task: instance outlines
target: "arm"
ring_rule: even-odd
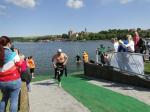
[[[64,53],[64,56],[65,60],[63,64],[64,65],[66,65],[68,60],[68,56]]]
[[[52,58],[52,64],[55,69],[56,67],[56,65],[54,61],[56,56],[54,55]]]
[[[14,62],[16,66],[21,67],[22,66],[22,62],[18,54],[16,54],[16,56],[14,58]]]

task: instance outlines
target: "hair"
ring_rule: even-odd
[[[7,45],[7,44],[12,42],[11,41],[7,36],[4,36],[0,37],[0,66],[1,68],[4,64],[4,48],[3,47]]]
[[[21,60],[25,60],[25,56],[23,54],[19,54]]]
[[[132,39],[132,35],[127,35],[127,36],[129,43]]]
[[[32,59],[33,57],[34,56],[30,56],[29,59]]]

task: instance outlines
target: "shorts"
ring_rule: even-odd
[[[31,68],[30,71],[30,73],[34,73],[34,68]]]

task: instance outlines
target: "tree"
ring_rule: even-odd
[[[70,37],[66,34],[62,34],[62,38],[67,39]]]

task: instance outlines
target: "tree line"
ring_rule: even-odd
[[[61,41],[66,40],[110,40],[112,38],[123,38],[127,35],[129,34],[133,35],[135,30],[133,29],[111,29],[107,30],[104,30],[99,32],[93,33],[95,32],[83,32],[78,34],[80,35],[76,36],[74,35],[71,37],[70,38],[68,34],[56,35],[39,36],[35,37],[13,37],[12,39],[13,41],[26,42],[37,42],[41,41],[44,42],[48,41],[63,40]],[[139,32],[140,37],[146,38],[150,38],[150,29],[144,30],[143,30],[140,28],[135,29]]]
[[[130,29],[132,30],[126,29],[111,29],[103,31],[102,31],[95,33],[88,33],[83,35],[79,35],[77,38],[77,40],[84,40],[82,39],[91,40],[110,40],[112,38],[123,38],[130,34],[130,35],[134,36],[134,33],[135,29]],[[145,38],[150,38],[150,30],[143,30],[139,28],[135,30],[139,31],[138,32],[140,37]]]

